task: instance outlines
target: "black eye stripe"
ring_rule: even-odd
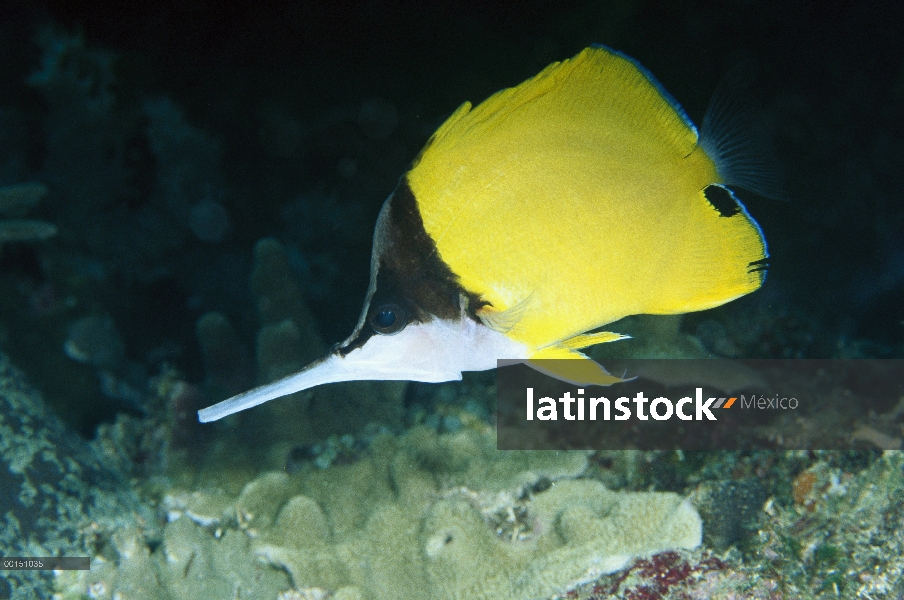
[[[368,319],[369,323],[375,332],[384,335],[391,335],[399,332],[407,325],[408,319],[407,313],[400,305],[389,302],[384,302],[376,305],[372,308]]]

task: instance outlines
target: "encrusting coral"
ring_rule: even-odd
[[[401,437],[378,436],[365,456],[354,463],[319,469],[309,464],[295,474],[268,472],[247,483],[237,496],[220,490],[171,492],[163,501],[168,520],[160,549],[108,561],[92,563],[92,572],[69,576],[68,590],[103,581],[104,599],[126,589],[134,591],[123,598],[293,597],[354,598],[384,600],[464,598],[525,599],[550,597],[574,584],[623,568],[631,559],[669,549],[698,547],[701,539],[701,519],[687,500],[673,493],[632,493],[611,491],[596,480],[577,478],[587,469],[587,452],[498,452],[492,430],[465,429],[454,434],[440,434],[422,426]],[[160,582],[155,592],[147,582]]]

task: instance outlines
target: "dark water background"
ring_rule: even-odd
[[[714,313],[688,317],[683,326],[689,333],[711,332],[714,321],[747,357],[903,357],[904,353],[904,12],[899,2],[683,2],[352,2],[6,2],[0,16],[0,186],[39,180],[48,186],[47,198],[27,216],[56,223],[60,234],[48,242],[7,244],[0,259],[0,348],[31,376],[57,408],[85,434],[120,410],[141,412],[127,391],[99,400],[97,366],[75,363],[62,351],[76,321],[88,315],[108,315],[123,345],[117,381],[136,390],[166,363],[197,383],[205,376],[194,323],[213,309],[226,315],[249,348],[257,327],[249,282],[254,242],[271,236],[283,243],[322,336],[329,344],[345,337],[356,321],[367,282],[372,227],[381,204],[432,131],[465,99],[475,103],[596,42],[619,49],[647,67],[699,123],[719,79],[738,62],[753,65],[756,76],[751,94],[764,111],[763,123],[786,177],[790,203],[742,196],[768,238],[773,265],[765,288]],[[54,44],[80,33],[84,38],[53,72],[77,72],[78,89],[34,80]]]

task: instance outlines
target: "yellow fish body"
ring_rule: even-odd
[[[584,358],[579,348],[621,338],[620,334],[592,331],[627,315],[683,313],[715,307],[757,289],[763,282],[766,245],[761,230],[723,183],[749,183],[753,178],[740,170],[756,162],[743,156],[743,145],[715,133],[703,139],[679,107],[646,71],[629,58],[603,47],[591,47],[569,60],[554,64],[521,85],[499,92],[475,108],[466,102],[437,130],[384,205],[375,229],[370,285],[361,318],[353,334],[331,354],[298,373],[199,411],[202,422],[214,420],[280,396],[328,382],[368,379],[405,379],[434,382],[460,379],[462,371],[493,369],[498,359]],[[567,362],[552,375],[575,382],[604,384],[617,381],[590,360]]]

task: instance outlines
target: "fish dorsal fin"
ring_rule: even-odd
[[[454,220],[456,211],[467,209],[461,195],[476,186],[491,183],[494,178],[513,175],[510,165],[522,158],[520,168],[529,169],[536,160],[558,159],[560,163],[581,152],[599,150],[585,147],[587,143],[632,149],[638,152],[637,160],[646,160],[645,149],[661,154],[665,146],[668,154],[682,157],[691,153],[698,143],[697,131],[684,112],[647,71],[625,56],[602,46],[592,46],[570,59],[551,64],[537,75],[517,86],[499,91],[473,109],[467,102],[460,106],[433,135],[414,163],[407,178],[420,205],[428,204],[424,223],[437,228]],[[649,139],[660,139],[659,144],[651,145]]]
[[[412,163],[412,168],[416,167],[424,155],[435,145],[441,143],[441,141],[447,134],[450,129],[454,128],[455,124],[468,114],[471,110],[472,106],[471,102],[466,101],[457,108],[430,137],[427,142]]]

